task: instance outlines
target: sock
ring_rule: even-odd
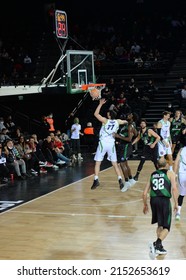
[[[132,179],[132,176],[129,176],[129,180]]]
[[[137,177],[138,179],[140,172],[141,171],[137,171],[134,177]]]
[[[118,176],[118,181],[121,179],[123,178],[120,176]]]
[[[162,245],[162,242],[160,238],[159,237],[156,241],[156,243],[157,247]]]
[[[178,206],[178,210],[177,213],[180,214],[181,214],[181,206]]]
[[[97,180],[98,178],[99,177],[95,175],[94,178],[94,180]]]
[[[128,182],[129,180],[129,178],[125,178],[125,182]]]

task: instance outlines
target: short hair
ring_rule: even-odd
[[[159,168],[166,167],[167,163],[167,162],[165,158],[162,158],[158,159],[157,163]]]
[[[142,122],[145,122],[147,124],[146,118],[145,120],[144,118],[140,120],[140,124]]]
[[[168,115],[169,114],[170,116],[171,112],[169,111],[163,111],[162,116]]]
[[[111,120],[116,119],[117,113],[115,111],[111,110],[108,111],[110,115],[110,118],[113,119]]]

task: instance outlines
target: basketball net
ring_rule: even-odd
[[[101,97],[101,92],[104,87],[105,89],[106,84],[85,84],[81,86],[81,88],[83,91],[87,91],[89,92],[92,99],[93,100],[99,100]]]

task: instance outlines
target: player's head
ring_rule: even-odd
[[[114,120],[112,119],[116,119],[117,115],[117,113],[115,111],[111,110],[110,109],[107,113],[107,116],[108,118]]]
[[[162,114],[163,118],[169,119],[171,114],[169,111],[164,111]]]
[[[147,126],[147,122],[146,119],[141,119],[140,123],[140,127],[143,128],[145,128]]]
[[[133,121],[133,117],[134,117],[132,112],[131,112],[127,114],[127,120],[129,121]]]
[[[175,116],[177,117],[181,117],[182,113],[182,111],[178,109],[178,110],[175,111]]]
[[[167,163],[166,159],[162,157],[163,158],[158,159],[157,164],[158,164],[158,168],[166,168],[167,164]]]
[[[75,117],[77,118],[74,118],[74,123],[77,124],[79,123],[79,118]]]

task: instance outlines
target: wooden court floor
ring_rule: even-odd
[[[150,161],[146,162],[139,181],[130,189],[123,194],[119,189],[117,178],[111,166],[100,173],[100,181],[101,185],[95,190],[90,189],[93,178],[93,174],[73,183],[57,189],[49,193],[18,206],[5,212],[0,215],[0,259],[3,260],[149,260],[148,251],[148,242],[156,239],[156,226],[150,224],[151,215],[150,211],[147,215],[143,214],[142,192],[150,173],[155,169]],[[171,231],[163,244],[168,251],[167,255],[158,259],[173,260],[186,260],[186,205],[183,205],[181,221],[179,223],[175,221],[173,216]],[[130,164],[133,174],[136,170],[139,160],[131,160]]]

